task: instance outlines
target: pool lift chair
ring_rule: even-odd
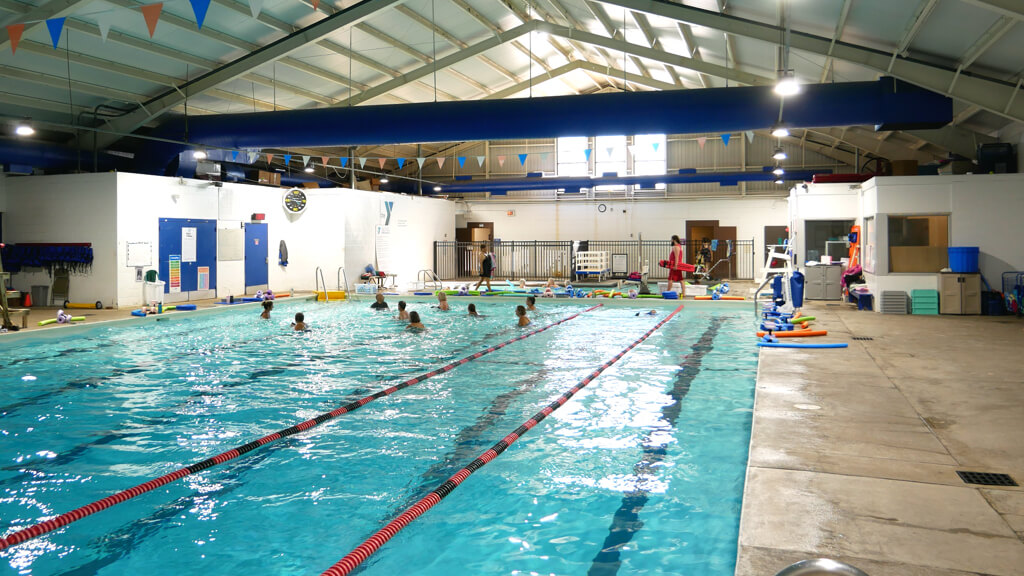
[[[700,281],[712,281],[712,273],[718,266],[724,262],[730,262],[733,250],[733,244],[732,240],[726,240],[727,246],[727,251],[725,257],[720,259],[708,269],[705,265],[698,265],[696,270],[694,273],[694,279]],[[712,241],[712,250],[718,249],[717,248],[718,239]]]
[[[782,276],[782,293],[785,303],[778,308],[781,313],[792,313],[795,309],[792,303],[791,282],[794,270],[793,263],[793,255],[788,242],[780,245],[769,245],[769,253],[764,268],[764,276],[758,287],[754,292],[755,309],[761,291],[778,276]],[[782,266],[774,266],[775,261],[782,261]]]

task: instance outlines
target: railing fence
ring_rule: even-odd
[[[612,277],[620,277],[648,266],[648,280],[663,280],[668,278],[668,270],[658,265],[659,260],[667,259],[671,248],[671,240],[628,240],[618,241],[592,240],[585,241],[496,241],[491,248],[497,261],[495,279],[513,279],[544,280],[548,278],[568,278],[572,276],[574,248],[579,251],[606,251],[611,255],[613,264],[617,263],[614,255],[625,255],[625,270],[615,270]],[[443,280],[478,278],[483,252],[480,242],[436,241],[434,245],[434,271]],[[713,277],[743,280],[751,280],[755,277],[754,240],[733,241],[733,251],[728,261],[719,263],[712,271]],[[727,257],[727,243],[720,240],[711,260],[712,265]]]

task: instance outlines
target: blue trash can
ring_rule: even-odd
[[[782,297],[782,275],[777,275],[772,279],[773,301],[779,301]]]
[[[952,271],[956,273],[977,273],[979,268],[979,247],[948,247],[948,256],[949,266]]]
[[[792,300],[792,304],[794,308],[798,308],[802,307],[804,288],[804,275],[799,272],[793,272],[790,281],[790,285]]]

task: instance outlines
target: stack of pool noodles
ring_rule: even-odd
[[[795,343],[778,343],[778,337],[806,337],[828,335],[826,330],[808,330],[807,325],[816,318],[789,315],[779,312],[774,305],[768,305],[762,313],[761,332],[757,332],[757,336],[761,339],[758,343],[758,347],[793,348],[809,349],[814,348],[848,348],[848,343],[809,344]],[[797,325],[803,326],[804,330],[794,330]]]

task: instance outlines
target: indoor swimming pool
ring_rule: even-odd
[[[321,574],[379,529],[651,329],[675,308],[661,306],[653,317],[634,307],[541,301],[530,328],[515,328],[515,299],[452,298],[450,313],[411,301],[429,330],[414,334],[393,318],[397,298],[389,298],[391,313],[372,313],[368,301],[324,304],[280,300],[266,322],[252,305],[213,314],[167,316],[157,323],[95,325],[73,336],[4,342],[0,375],[0,535],[4,536],[244,444],[566,318],[573,318],[369,403],[359,409],[155,489],[1,552],[3,573],[34,575],[141,574]],[[757,363],[749,309],[689,304],[676,316],[438,504],[399,533],[356,570],[369,574],[650,575],[732,575],[734,568]],[[296,312],[303,311],[311,331],[295,334],[288,325]],[[474,301],[484,318],[466,317],[465,304]]]

